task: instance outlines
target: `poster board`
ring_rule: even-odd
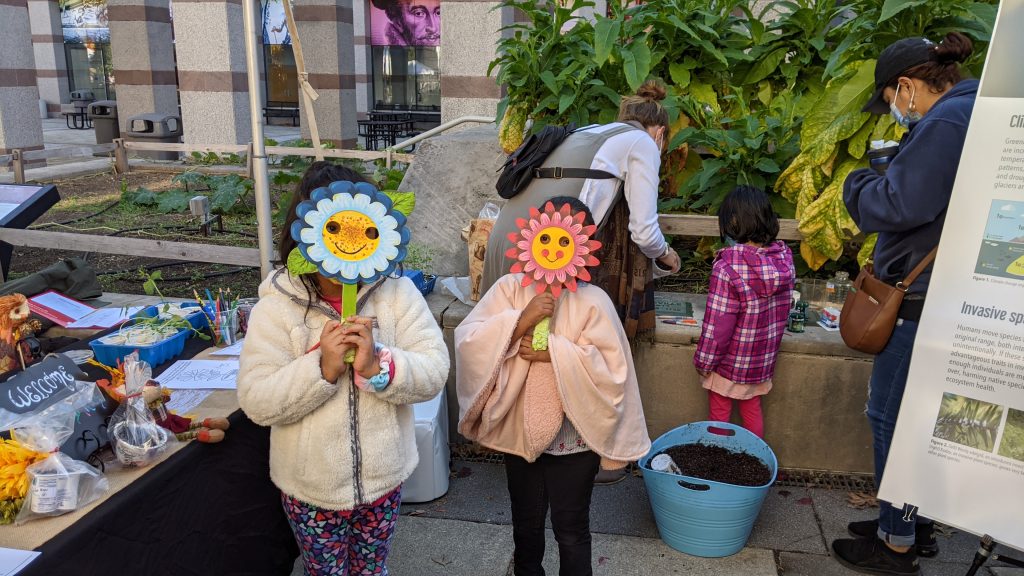
[[[1002,544],[1024,550],[1024,378],[1024,74],[1018,62],[1024,50],[1024,0],[1003,0],[968,132],[911,361],[909,376],[879,497],[896,505],[918,506],[920,514],[971,533],[989,535]]]
[[[370,40],[372,46],[439,46],[441,31],[441,0],[370,0]]]

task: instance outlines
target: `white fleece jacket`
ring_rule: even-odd
[[[238,392],[240,406],[255,423],[271,427],[270,477],[285,494],[328,510],[347,510],[376,500],[406,480],[418,464],[412,404],[434,398],[444,386],[449,374],[449,355],[440,330],[421,294],[408,278],[388,279],[366,298],[367,287],[360,288],[360,315],[377,318],[374,339],[392,349],[396,378],[380,393],[363,392],[350,383],[348,373],[335,383],[324,380],[320,368],[321,351],[306,352],[318,343],[323,324],[338,316],[328,304],[320,302],[307,309],[307,294],[300,281],[281,269],[271,274],[259,287],[260,300],[252,311],[240,361]]]

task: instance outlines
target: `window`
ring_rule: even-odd
[[[439,66],[440,48],[425,46],[416,47],[390,46],[374,46],[372,50],[373,60],[373,95],[376,106],[394,109],[430,109],[439,110],[441,102],[440,93],[440,71]]]
[[[297,69],[291,44],[287,45],[264,45],[264,54],[267,101],[294,103],[298,103],[299,99],[297,73]]]

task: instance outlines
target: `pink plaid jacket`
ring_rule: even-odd
[[[736,383],[755,384],[770,380],[773,376],[777,355],[788,318],[795,275],[792,253],[783,242],[777,241],[761,248],[747,245],[733,246],[720,251],[713,266],[703,327],[694,360],[695,365],[700,371],[714,372]]]

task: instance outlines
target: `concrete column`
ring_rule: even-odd
[[[353,0],[353,24],[355,55],[355,82],[357,115],[360,120],[368,117],[368,112],[372,110],[374,105],[373,97],[372,58],[370,11],[370,0]]]
[[[354,148],[357,143],[355,53],[353,34],[353,0],[296,0],[292,8],[303,52],[310,84],[320,96],[314,105],[321,141],[331,141],[341,148]],[[301,116],[301,132],[303,138],[310,138],[308,118]]]
[[[46,101],[48,117],[58,117],[61,110],[61,104],[70,103],[70,90],[63,35],[58,4],[47,0],[29,0],[28,6],[38,88],[42,99]]]
[[[502,90],[493,77],[487,77],[488,64],[496,57],[497,43],[501,37],[500,29],[512,23],[514,17],[512,8],[498,8],[500,2],[450,0],[443,3],[441,45],[441,104],[442,122],[468,115],[495,115],[498,102],[502,96]]]
[[[43,135],[39,109],[39,94],[31,34],[27,0],[0,0],[0,70],[0,154],[7,154],[13,149],[36,150],[43,148]]]
[[[122,131],[126,130],[128,117],[151,112],[178,115],[177,86],[174,57],[174,45],[169,7],[169,0],[108,0],[108,14],[118,107],[119,123]]]
[[[246,144],[252,140],[249,109],[243,24],[242,0],[174,0],[173,20],[180,98],[185,141],[194,144]]]

